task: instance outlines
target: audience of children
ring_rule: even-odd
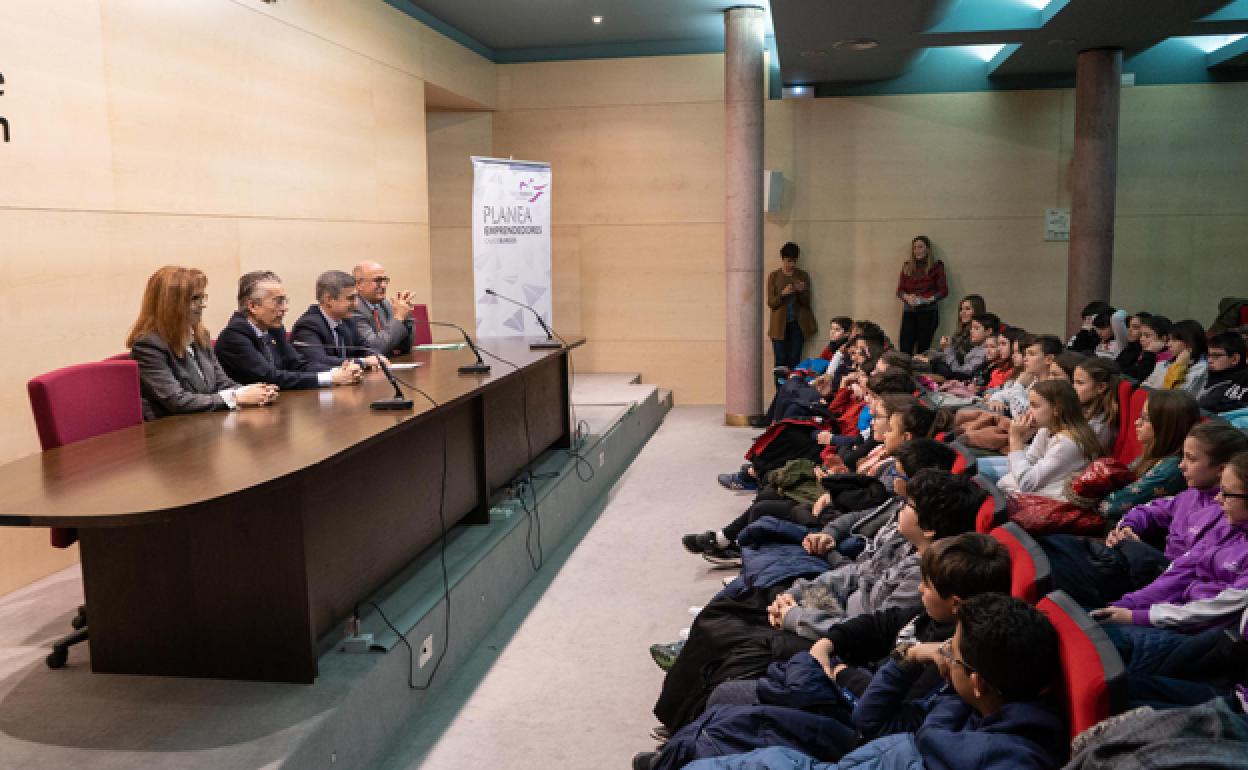
[[[684,536],[686,549],[742,568],[697,615],[684,645],[655,645],[651,652],[668,672],[654,710],[660,747],[635,757],[633,768],[859,768],[863,767],[1056,768],[1071,751],[1055,685],[1059,668],[1054,629],[1034,609],[1009,597],[1008,555],[993,538],[971,533],[984,491],[949,470],[959,455],[944,443],[954,436],[980,453],[1004,451],[1005,457],[979,456],[977,469],[1004,493],[1095,506],[1109,531],[1107,537],[1049,536],[1037,538],[1051,563],[1053,580],[1101,621],[1125,662],[1131,703],[1170,708],[1219,704],[1242,717],[1243,705],[1231,689],[1248,678],[1238,646],[1228,653],[1222,631],[1248,622],[1248,437],[1225,421],[1202,422],[1201,410],[1227,414],[1248,407],[1248,352],[1239,329],[1207,337],[1200,323],[1090,303],[1081,330],[1068,342],[1002,325],[976,294],[960,302],[958,330],[933,351],[910,359],[888,348],[878,324],[836,317],[830,326],[824,378],[811,380],[821,364],[780,373],[775,425],[751,449],[751,461],[724,486],[740,489],[768,480],[744,513],[722,530]],[[1087,500],[1080,484],[1113,465],[1122,411],[1140,402],[1119,403],[1120,376],[1150,389],[1133,429],[1141,451],[1116,467],[1114,489]],[[953,414],[925,403],[968,404]]]

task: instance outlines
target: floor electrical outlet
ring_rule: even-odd
[[[432,634],[425,638],[422,644],[418,661],[419,667],[423,668],[429,662],[433,655],[434,643],[434,638]]]
[[[374,641],[373,633],[362,633],[357,635],[348,637],[344,640],[342,651],[349,653],[367,653],[371,651]]]

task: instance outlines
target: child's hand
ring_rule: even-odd
[[[1009,428],[1009,433],[1011,440],[1017,439],[1023,441],[1030,430],[1036,427],[1036,421],[1033,413],[1029,411],[1019,417],[1012,419]]]
[[[950,337],[946,335],[942,335],[939,342],[941,349],[951,346],[952,342]]]
[[[915,644],[908,649],[905,656],[907,662],[919,664],[928,663],[936,663],[941,658],[939,651],[941,644],[936,642]]]
[[[1114,529],[1109,532],[1106,538],[1106,546],[1113,547],[1122,542],[1128,540],[1139,540],[1138,536],[1131,527],[1119,527]]]
[[[998,414],[1003,414],[1006,409],[1005,403],[997,400],[990,400],[986,402],[986,404],[988,410]]]
[[[804,550],[813,555],[822,556],[826,554],[836,546],[836,541],[832,536],[824,533],[812,533],[805,536],[802,543]]]
[[[815,466],[813,469],[813,474],[817,480],[821,481],[829,475],[827,471],[821,466]]]
[[[819,497],[812,506],[811,513],[812,517],[817,518],[825,507],[830,504],[831,500],[830,493],[825,493]]]
[[[768,608],[768,614],[770,623],[774,628],[783,629],[783,621],[786,614],[792,607],[796,606],[796,602],[791,595],[782,592],[773,602]]]
[[[822,446],[830,445],[833,434],[829,431],[820,431],[816,437],[816,442]]]
[[[1125,608],[1115,607],[1106,607],[1104,608],[1092,610],[1090,614],[1092,618],[1103,624],[1121,624],[1128,625],[1133,622],[1131,610]]]

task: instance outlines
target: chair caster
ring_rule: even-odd
[[[51,669],[59,669],[64,667],[67,663],[68,653],[67,649],[54,648],[53,652],[48,655],[46,659],[46,665]]]
[[[88,625],[85,611],[80,609],[79,611],[71,621],[71,626],[76,630],[80,630]]]

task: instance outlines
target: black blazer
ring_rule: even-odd
[[[338,366],[345,360],[353,360],[371,355],[372,351],[359,339],[353,324],[349,318],[339,323],[338,331],[342,346],[341,356],[334,348],[337,343],[327,321],[318,304],[314,303],[304,312],[291,329],[291,342],[296,343],[306,343],[307,347],[295,345],[296,350],[312,364],[332,368]]]
[[[298,353],[287,339],[284,326],[267,330],[263,336],[258,337],[250,322],[237,310],[219,335],[216,344],[216,355],[226,373],[237,382],[248,384],[260,382],[275,384],[284,390],[319,387],[317,372],[328,371],[331,367],[312,364]]]

